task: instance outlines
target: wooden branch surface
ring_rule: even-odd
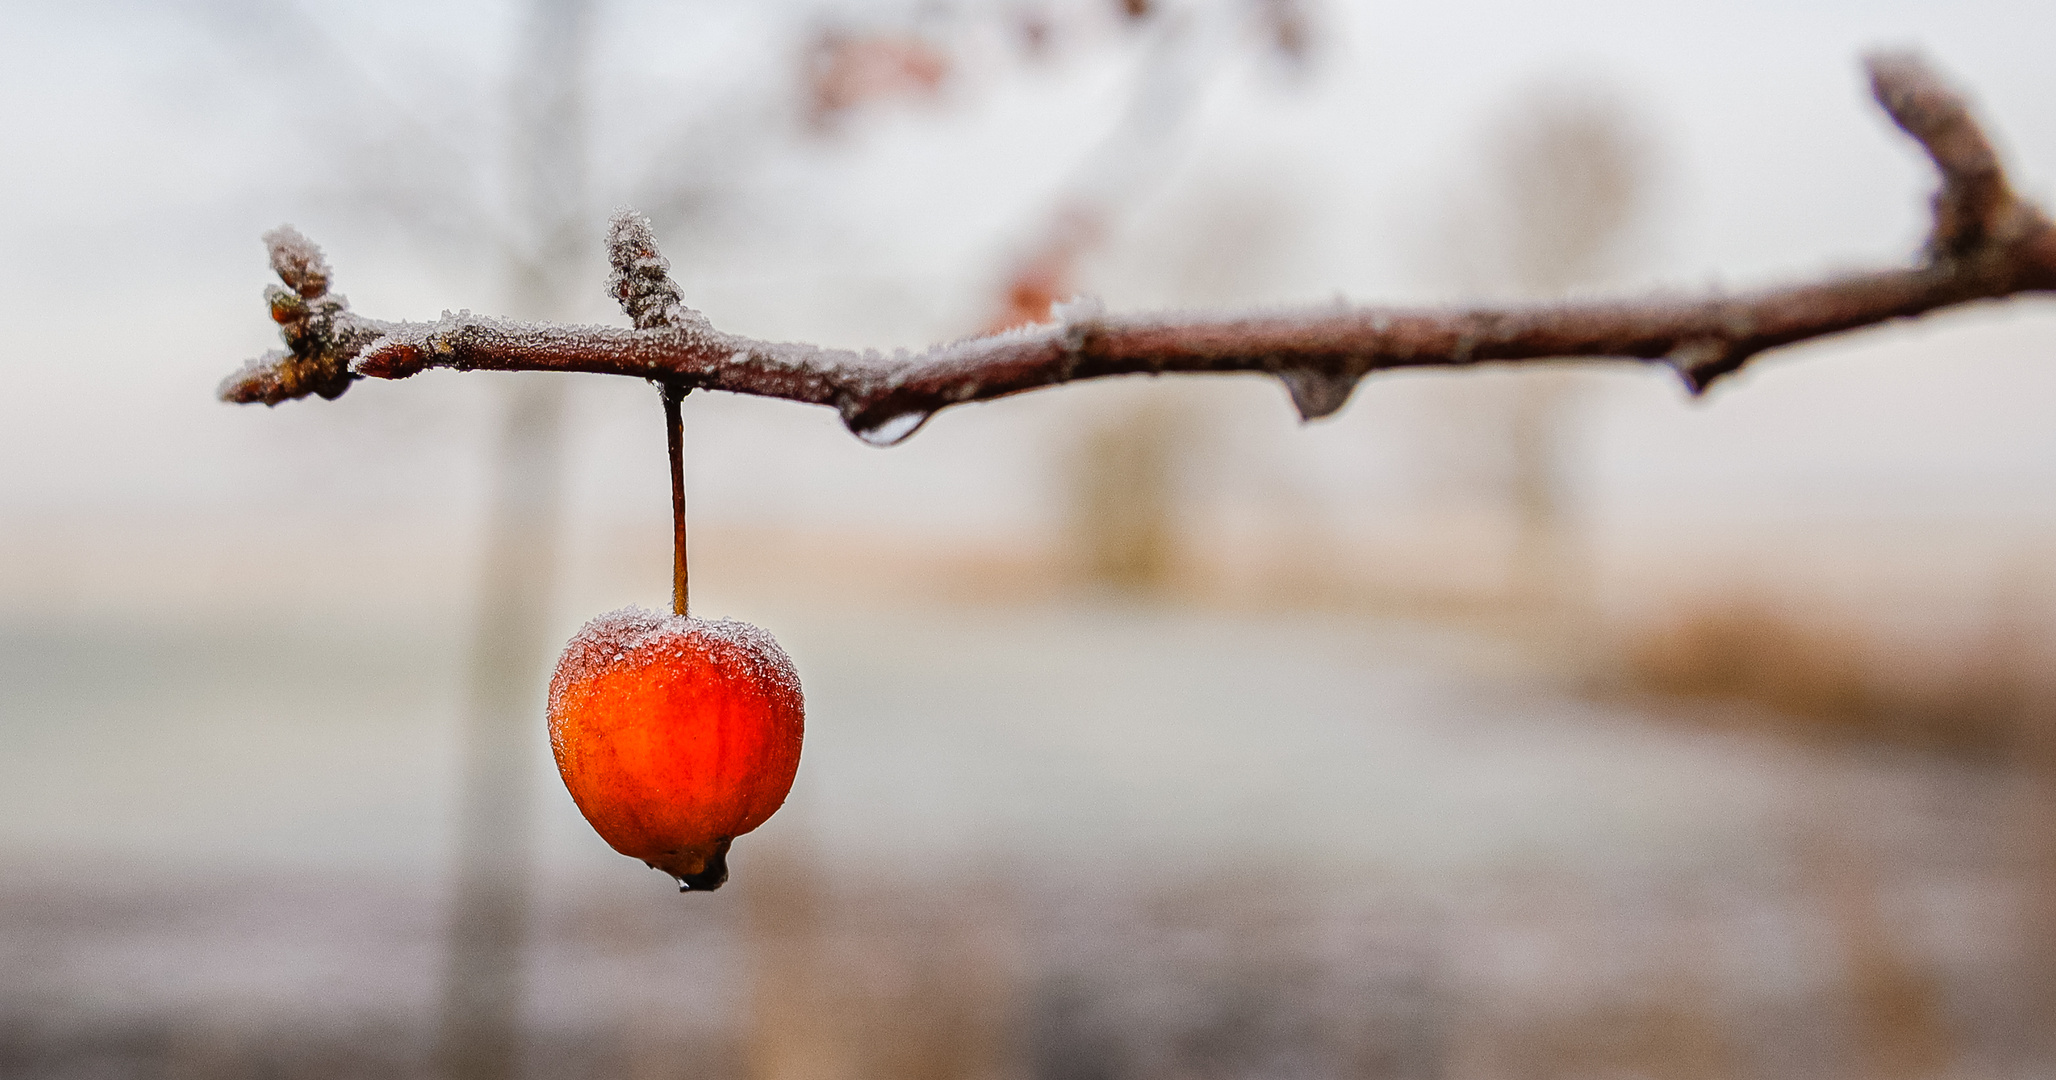
[[[328,287],[331,274],[318,248],[287,226],[266,235],[273,265],[286,287],[270,286],[267,296],[288,348],[253,361],[220,387],[226,401],[272,403],[313,394],[334,399],[357,378],[400,379],[426,369],[566,371],[638,376],[691,389],[724,390],[836,407],[853,433],[880,446],[903,440],[939,409],[1083,379],[1125,374],[1264,372],[1281,378],[1304,419],[1338,411],[1363,375],[1390,368],[1578,358],[1611,358],[1667,363],[1695,394],[1769,349],[1969,302],[2056,290],[2056,231],[2042,211],[2015,196],[1994,151],[1963,98],[1916,55],[1880,53],[1866,60],[1874,95],[1894,121],[1923,146],[1941,175],[1930,236],[1914,265],[1731,296],[1675,297],[1460,309],[1344,305],[1239,315],[1110,316],[1083,302],[1057,308],[1053,323],[892,355],[762,341],[719,331],[683,301],[644,219],[624,211],[610,229],[611,289],[635,324],[630,328],[519,323],[462,313],[431,322],[385,322],[357,316]]]

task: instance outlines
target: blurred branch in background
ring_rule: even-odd
[[[449,947],[438,1058],[442,1074],[452,1080],[506,1080],[519,1070],[535,810],[530,797],[539,673],[550,652],[548,606],[557,577],[556,542],[561,529],[565,387],[557,380],[535,378],[509,388],[493,469],[473,640]],[[532,0],[517,48],[510,153],[518,245],[507,248],[507,289],[514,305],[529,317],[562,317],[577,297],[588,199],[585,83],[597,15],[590,0]]]
[[[950,71],[948,54],[913,33],[859,34],[828,28],[817,35],[807,50],[806,69],[808,124],[818,133],[828,133],[853,110],[871,102],[896,98],[921,99],[935,96]]]
[[[1650,211],[1657,149],[1646,125],[1628,109],[1619,92],[1601,85],[1556,82],[1533,85],[1493,124],[1484,156],[1486,171],[1475,188],[1459,188],[1445,209],[1449,221],[1434,250],[1467,295],[1509,294],[1532,302],[1554,301],[1617,278],[1634,255],[1630,241]],[[1464,459],[1445,463],[1441,479],[1483,489],[1513,533],[1504,598],[1518,610],[1556,620],[1587,604],[1585,555],[1578,548],[1575,503],[1579,481],[1574,441],[1579,406],[1592,391],[1589,372],[1545,369],[1451,385],[1429,431],[1422,432],[1429,449]]]
[[[1152,36],[1118,122],[1062,187],[1028,252],[1018,257],[1002,288],[1000,309],[983,330],[995,334],[1050,321],[1055,304],[1081,294],[1081,262],[1105,242],[1111,227],[1168,174],[1194,106],[1227,50],[1213,11],[1164,11],[1146,3],[1124,2],[1121,13]],[[1065,474],[1076,555],[1088,580],[1141,594],[1161,589],[1172,566],[1177,540],[1176,460],[1184,456],[1192,431],[1163,402],[1149,402],[1087,420],[1079,439],[1058,464]]]
[[[1004,284],[999,307],[982,331],[991,334],[1049,321],[1053,305],[1079,295],[1080,260],[1104,241],[1109,225],[1164,179],[1176,155],[1186,121],[1223,54],[1222,29],[1200,11],[1159,12],[1147,5],[1128,5],[1127,16],[1151,35],[1117,124],[1061,186],[1025,254],[1018,256]]]

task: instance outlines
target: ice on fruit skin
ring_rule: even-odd
[[[636,604],[594,617],[571,639],[560,659],[550,687],[549,709],[555,715],[559,705],[559,696],[565,689],[622,660],[652,662],[658,653],[641,651],[653,647],[662,648],[666,631],[681,632],[689,627],[699,633],[742,646],[740,653],[763,665],[756,673],[787,688],[796,697],[800,696],[798,673],[770,633],[749,623],[731,619],[705,620],[656,612]]]
[[[685,892],[715,890],[728,878],[725,858],[732,839],[761,825],[782,804],[797,770],[805,708],[796,670],[769,633],[737,620],[704,621],[631,607],[593,618],[566,646],[551,682],[549,714],[553,753],[570,793],[588,821],[610,846],[670,874]]]

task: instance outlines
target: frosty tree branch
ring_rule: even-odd
[[[610,234],[611,286],[635,328],[525,324],[461,313],[428,323],[384,322],[358,316],[328,290],[330,271],[317,248],[287,226],[267,235],[273,266],[286,286],[266,291],[289,351],[269,353],[229,378],[219,391],[226,401],[271,403],[312,394],[334,399],[356,378],[403,378],[425,369],[570,371],[638,376],[691,389],[718,389],[835,407],[853,432],[876,444],[896,443],[941,408],[1083,379],[1125,374],[1263,372],[1280,378],[1306,420],[1339,410],[1363,375],[1384,369],[1571,358],[1612,358],[1668,364],[1695,394],[1769,349],[1974,301],[2056,290],[2056,230],[2043,212],[2016,196],[1966,101],[1916,55],[1882,53],[1867,60],[1874,95],[1896,123],[1922,145],[1940,172],[1931,236],[1913,265],[1731,296],[1673,297],[1461,309],[1348,306],[1243,314],[1110,316],[1082,303],[1060,307],[1051,323],[890,356],[752,339],[720,331],[684,304],[643,218],[628,212],[616,217]]]

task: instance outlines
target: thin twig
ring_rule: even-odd
[[[673,612],[679,616],[687,616],[689,612],[688,561],[683,462],[683,436],[680,404],[687,390],[677,383],[665,382],[660,385],[665,419],[667,447],[670,471],[674,534]]]
[[[1895,122],[1923,146],[1941,175],[1931,236],[1914,265],[1731,296],[1673,297],[1461,309],[1348,306],[1236,315],[1109,316],[1086,304],[1060,306],[1051,323],[891,356],[757,340],[720,331],[684,304],[643,218],[624,211],[609,233],[613,288],[636,328],[525,324],[461,313],[430,323],[388,323],[358,317],[326,289],[330,273],[316,247],[288,227],[268,235],[273,264],[291,291],[272,287],[267,296],[291,351],[269,353],[223,383],[227,401],[274,403],[310,393],[335,398],[357,377],[402,378],[426,369],[570,371],[639,376],[687,387],[739,392],[835,407],[858,436],[884,446],[906,438],[940,408],[1084,379],[1124,374],[1263,372],[1281,378],[1304,419],[1339,410],[1363,375],[1391,368],[1575,358],[1612,358],[1669,364],[1695,394],[1769,349],[1975,301],[2056,290],[2056,230],[2040,210],[2017,197],[1965,100],[1916,55],[1880,53],[1867,60],[1874,95]]]

